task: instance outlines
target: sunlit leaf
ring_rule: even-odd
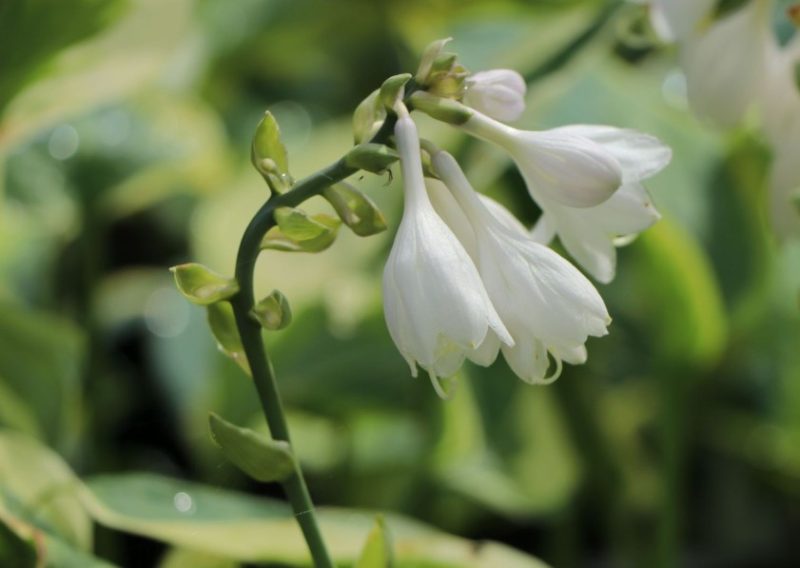
[[[292,318],[292,314],[290,306],[286,297],[279,290],[274,290],[271,294],[258,302],[253,308],[251,312],[253,316],[265,329],[272,330],[278,330],[286,328],[291,322]]]
[[[368,535],[367,540],[361,553],[355,565],[355,568],[391,568],[394,564],[392,545],[392,540],[389,534],[383,518],[379,516],[376,520],[375,525]]]
[[[218,302],[207,306],[207,315],[210,328],[217,342],[218,348],[226,355],[231,358],[244,370],[246,374],[251,375],[250,367],[237,328],[232,306],[229,302]]]
[[[210,305],[230,298],[239,291],[239,286],[235,279],[222,276],[197,263],[188,263],[175,266],[169,269],[173,272],[178,289],[187,299],[196,304],[203,305]]]

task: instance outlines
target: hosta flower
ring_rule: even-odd
[[[435,388],[439,391],[437,377],[448,377],[454,374],[463,362],[466,352],[479,347],[490,333],[497,336],[503,344],[514,345],[490,300],[474,263],[454,234],[436,213],[427,195],[423,178],[418,135],[413,121],[407,115],[399,119],[394,129],[404,182],[405,200],[404,212],[383,274],[383,287],[385,315],[390,334],[415,376],[417,363],[430,373]]]
[[[682,47],[681,59],[686,78],[690,105],[695,112],[725,126],[732,125],[739,121],[755,100],[767,67],[773,39],[771,28],[769,0],[751,0],[748,4],[709,26],[707,30],[689,36]]]
[[[496,69],[476,73],[468,77],[466,81],[467,90],[464,96],[464,103],[476,110],[493,118],[506,122],[517,120],[524,111],[525,103],[526,84],[522,76],[515,71],[507,69]]]
[[[495,143],[508,151],[521,173],[534,198],[541,196],[559,203],[575,207],[590,207],[605,202],[622,184],[622,170],[618,161],[598,143],[578,133],[561,130],[535,131],[526,131],[515,129],[478,112],[473,112],[468,120],[461,125],[467,132]]]
[[[776,47],[768,69],[761,96],[761,113],[763,117],[765,134],[773,147],[773,162],[771,166],[769,185],[769,209],[771,222],[778,237],[782,239],[792,236],[800,235],[800,210],[798,206],[800,195],[800,168],[797,163],[797,156],[800,151],[800,90],[796,82],[795,68],[800,62],[800,40],[795,39],[784,48],[780,50]]]
[[[455,160],[446,152],[436,152],[432,157],[434,168],[455,199],[456,205],[436,198],[448,222],[461,234],[472,254],[493,304],[514,341],[514,345],[504,344],[491,334],[479,348],[468,355],[480,361],[493,360],[500,348],[511,369],[526,382],[544,384],[559,377],[562,361],[575,364],[583,363],[586,359],[585,343],[588,337],[605,335],[610,318],[603,302],[593,285],[571,264],[549,248],[530,239],[519,224],[508,220],[509,213],[496,203],[489,208],[472,188]]]
[[[616,261],[615,245],[651,226],[660,217],[641,182],[664,168],[671,158],[671,151],[655,138],[635,131],[604,126],[584,125],[563,127],[543,132],[524,132],[513,129],[476,113],[464,126],[469,131],[498,144],[510,152],[522,174],[530,193],[543,211],[542,217],[532,233],[534,240],[547,244],[556,234],[575,260],[600,282],[610,282],[614,277]],[[535,143],[543,137],[557,141],[562,154],[553,154],[547,145]],[[540,165],[543,161],[555,163],[546,176]]]
[[[651,21],[656,32],[666,41],[682,40],[697,32],[704,19],[708,17],[715,6],[716,0],[653,0],[650,9]]]
[[[589,125],[577,125],[555,129],[559,131],[580,135],[596,142],[617,159],[622,169],[623,184],[609,199],[594,207],[578,208],[566,206],[542,196],[537,199],[543,213],[532,232],[532,238],[547,245],[557,233],[562,244],[577,262],[600,282],[607,283],[614,278],[616,266],[616,246],[628,242],[640,232],[652,226],[660,217],[641,182],[657,173],[667,165],[671,158],[671,150],[654,137],[636,131],[605,126]]]

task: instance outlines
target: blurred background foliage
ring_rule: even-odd
[[[614,320],[609,337],[589,340],[590,360],[545,389],[523,385],[501,361],[489,369],[467,367],[455,399],[443,404],[424,380],[413,380],[385,330],[379,280],[393,231],[364,240],[347,233],[320,256],[266,252],[258,269],[257,294],[280,288],[293,304],[294,324],[266,338],[290,413],[291,428],[332,548],[343,565],[354,561],[373,516],[351,510],[384,510],[403,566],[538,566],[534,556],[553,566],[796,566],[800,513],[800,246],[774,243],[764,212],[765,170],[771,156],[749,124],[732,133],[716,131],[690,115],[673,51],[634,40],[641,9],[599,0],[478,1],[434,0],[237,0],[2,0],[0,7],[0,566],[33,566],[43,550],[51,566],[231,567],[242,564],[295,565],[309,562],[277,487],[257,486],[226,462],[207,434],[207,415],[212,410],[237,423],[265,429],[251,383],[214,345],[202,309],[190,305],[175,291],[167,266],[192,260],[232,275],[235,251],[246,222],[268,194],[248,160],[250,136],[265,108],[278,118],[288,147],[292,172],[298,179],[339,157],[351,144],[349,115],[356,104],[390,74],[414,69],[420,49],[437,37],[454,36],[452,46],[470,70],[513,66],[533,79],[522,125],[533,129],[586,121],[633,127],[659,136],[674,149],[673,164],[649,185],[664,220],[624,250],[614,284],[600,287]],[[458,153],[475,185],[506,204],[530,225],[538,213],[506,158],[485,144],[467,143],[455,132],[420,118],[422,131]],[[401,196],[397,182],[367,174],[353,180],[384,209],[393,228],[399,220]]]

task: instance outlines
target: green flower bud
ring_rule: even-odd
[[[258,434],[250,429],[238,427],[226,421],[214,413],[210,413],[209,422],[212,438],[220,447],[226,458],[250,477],[261,482],[277,482],[285,480],[295,472],[296,464],[290,445],[284,441],[274,440]]]
[[[298,209],[287,207],[282,207],[275,210],[276,227],[267,232],[261,243],[261,248],[291,252],[319,252],[326,249],[334,242],[341,222],[337,219],[329,215],[319,214],[311,216]]]
[[[355,146],[345,157],[345,163],[349,166],[375,173],[381,173],[400,158],[396,151],[382,144],[365,143]]]
[[[230,298],[239,291],[239,286],[235,279],[224,277],[197,263],[186,263],[169,268],[174,276],[177,288],[183,296],[193,303],[200,305],[209,305]]]
[[[253,165],[266,181],[272,190],[278,193],[283,193],[294,183],[288,171],[288,158],[286,150],[282,142],[278,124],[273,115],[268,110],[257,127],[251,144],[251,161]]]
[[[386,230],[387,224],[384,216],[377,206],[369,197],[345,182],[341,182],[325,189],[323,195],[332,205],[343,222],[356,234],[360,236],[369,236]]]
[[[397,102],[403,99],[404,91],[405,84],[413,77],[410,73],[405,73],[392,76],[385,80],[380,89],[379,97],[381,102],[386,108],[393,109]]]
[[[440,56],[444,47],[453,39],[449,37],[447,38],[439,39],[432,42],[425,48],[415,77],[416,82],[424,86],[429,85],[428,80],[435,63]]]
[[[419,91],[411,95],[409,102],[413,108],[421,111],[436,119],[450,124],[459,125],[463,124],[469,120],[473,115],[474,111],[468,107],[454,100],[435,96],[425,92]]]
[[[361,102],[356,109],[353,116],[353,127],[355,144],[358,144],[371,139],[381,126],[387,115],[387,110],[380,101],[379,96],[380,90],[376,89]]]
[[[229,302],[218,302],[207,306],[207,318],[209,326],[216,341],[218,349],[240,366],[248,376],[252,376],[248,361],[239,335],[232,307]]]
[[[292,317],[290,306],[286,297],[279,290],[274,290],[271,294],[260,301],[255,305],[251,311],[252,317],[258,321],[264,329],[273,330],[278,330],[283,329],[291,323]]]

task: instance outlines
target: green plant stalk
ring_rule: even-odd
[[[277,207],[295,207],[333,184],[343,180],[359,170],[348,165],[341,159],[297,183],[290,191],[284,194],[274,194],[257,212],[245,230],[238,250],[235,275],[241,289],[231,300],[238,330],[250,367],[253,379],[272,437],[292,444],[274,372],[261,337],[261,325],[249,314],[255,303],[254,284],[253,279],[256,262],[261,249],[261,241],[266,232],[275,225],[274,212]],[[283,487],[308,545],[315,565],[319,568],[333,568],[333,564],[325,545],[316,517],[312,501],[299,462],[294,474],[282,483]],[[391,114],[371,141],[378,143],[386,141],[393,129],[396,118]]]

